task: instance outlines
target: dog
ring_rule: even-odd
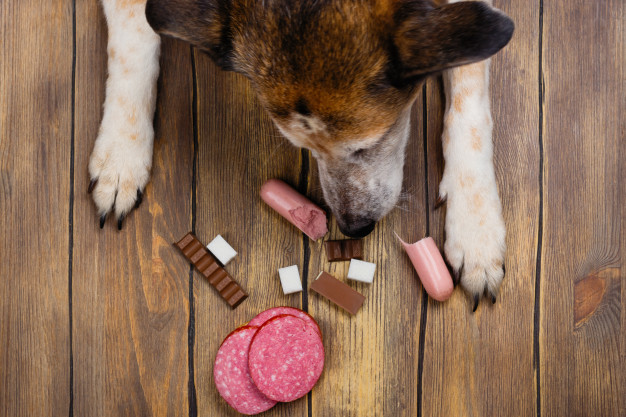
[[[102,122],[89,163],[91,192],[103,226],[108,213],[114,212],[121,230],[123,219],[141,200],[151,169],[153,142],[153,124],[159,68],[160,34],[185,40],[208,54],[221,69],[238,72],[248,78],[260,101],[280,131],[295,146],[308,148],[317,161],[324,198],[334,215],[341,231],[349,237],[363,237],[372,231],[377,221],[393,208],[401,191],[405,148],[409,132],[409,113],[426,77],[443,72],[446,101],[442,142],[445,166],[437,200],[447,204],[445,253],[456,281],[473,297],[475,310],[482,294],[488,293],[494,303],[504,273],[505,229],[493,166],[492,120],[488,95],[489,58],[508,43],[515,29],[511,19],[485,2],[436,2],[419,0],[102,0],[108,26],[108,77]]]

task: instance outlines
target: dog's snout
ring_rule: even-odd
[[[353,222],[343,225],[340,221],[339,226],[342,233],[347,236],[353,238],[362,238],[366,236],[371,233],[374,229],[377,221],[371,220],[360,220],[362,221]]]

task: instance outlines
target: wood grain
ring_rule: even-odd
[[[626,228],[624,224],[626,217],[626,181],[623,180],[626,178],[626,163],[622,162],[626,159],[626,140],[624,140],[626,129],[625,122],[622,118],[619,129],[622,137],[619,145],[618,160],[622,161],[617,171],[619,180],[616,187],[618,195],[618,206],[621,207],[621,214],[618,213],[620,221],[620,230],[621,232],[620,245],[623,251],[626,246]],[[621,291],[621,315],[620,313],[621,322],[619,342],[621,347],[620,352],[620,358],[622,369],[620,381],[620,386],[622,390],[626,387],[626,372],[622,371],[626,363],[626,352],[624,348],[626,347],[626,314],[624,314],[626,303],[626,288]],[[620,415],[626,415],[626,395],[622,395],[619,405]],[[620,264],[621,272],[621,281],[624,281],[623,262],[623,257]],[[620,68],[621,79],[624,79],[624,67]],[[622,37],[626,36],[626,32],[622,29]],[[621,109],[623,115],[624,107],[622,102]]]
[[[191,188],[193,151],[191,105],[191,64],[189,46],[168,41],[163,44],[162,76],[160,80],[152,176],[145,192],[143,204],[128,216],[121,232],[117,232],[115,222],[109,219],[103,230],[99,229],[95,207],[86,191],[89,181],[87,166],[100,121],[106,75],[106,29],[98,2],[77,2],[76,130],[73,297],[74,415],[85,416],[138,415],[144,416],[188,415],[188,395],[188,265],[171,244],[191,227]]]
[[[626,416],[626,295],[623,264],[626,250],[626,163],[623,1],[558,3],[553,0],[529,3],[498,0],[494,3],[514,19],[517,29],[511,44],[493,60],[491,75],[496,170],[507,230],[507,274],[496,305],[482,304],[475,315],[460,289],[444,305],[428,301],[422,310],[422,289],[409,261],[391,235],[394,230],[410,241],[429,234],[442,246],[445,207],[432,211],[443,166],[440,146],[443,100],[439,81],[428,82],[426,127],[421,96],[414,109],[412,139],[408,148],[403,201],[365,240],[364,259],[378,263],[374,284],[348,283],[368,298],[360,312],[353,318],[313,292],[283,296],[276,269],[297,263],[306,285],[323,269],[345,281],[348,263],[328,264],[321,242],[311,242],[258,199],[259,187],[268,178],[279,177],[322,202],[315,161],[283,139],[269,121],[244,78],[217,70],[206,56],[191,53],[189,45],[166,39],[163,47],[153,172],[142,206],[128,217],[120,234],[111,219],[101,232],[93,204],[87,193],[87,163],[100,123],[106,75],[106,26],[98,1],[0,1],[0,293],[0,416],[73,416],[162,415],[236,416],[213,387],[212,368],[217,347],[227,333],[265,308],[285,304],[307,308],[320,321],[328,358],[322,378],[310,395],[291,404],[279,404],[266,416],[536,416]],[[226,268],[250,293],[250,298],[233,312],[195,271],[189,289],[189,265],[170,244],[195,226],[198,237],[207,242],[220,232],[240,254]],[[198,136],[194,194],[194,108]],[[343,238],[333,221],[326,239]],[[188,387],[192,366],[198,405]],[[76,44],[76,79],[72,85],[73,40]],[[191,311],[189,292],[193,291],[195,312]],[[72,125],[75,141],[72,178]],[[192,63],[198,80],[194,93]],[[76,37],[72,39],[74,4]]]
[[[502,10],[514,20],[516,27],[512,41],[492,59],[490,89],[494,127],[494,162],[507,232],[506,274],[495,305],[484,298],[476,313],[471,314],[472,302],[460,288],[456,290],[451,299],[444,304],[429,301],[424,359],[422,416],[456,415],[471,416],[533,416],[536,411],[536,392],[533,365],[533,325],[534,283],[540,195],[539,188],[538,81],[538,4],[496,1],[494,5]],[[430,208],[434,204],[443,170],[441,136],[445,97],[439,79],[428,83],[428,122],[429,182]],[[444,242],[445,206],[431,215],[431,232],[441,248]]]
[[[70,403],[69,305],[68,294],[69,213],[72,112],[72,10],[65,1],[40,2],[39,1],[0,2],[0,36],[5,40],[0,47],[0,214],[0,315],[0,416],[34,415],[67,415]]]
[[[554,1],[544,2],[543,66],[545,95],[544,116],[544,229],[541,263],[540,345],[541,407],[542,416],[585,416],[589,415],[622,416],[626,413],[624,405],[626,364],[624,282],[623,262],[626,252],[622,238],[624,196],[619,184],[624,182],[623,167],[625,93],[624,62],[624,32],[625,6],[623,1],[590,2],[570,1],[567,8]],[[597,306],[592,313],[576,326],[576,298],[593,277],[604,282],[605,290]]]
[[[301,307],[303,293],[283,295],[278,276],[278,268],[297,264],[302,275],[304,261],[303,234],[263,203],[259,196],[260,187],[269,178],[280,178],[297,188],[301,169],[301,152],[281,137],[258,102],[247,81],[240,75],[220,71],[205,55],[196,54],[198,119],[197,208],[196,236],[206,244],[220,233],[239,254],[225,267],[251,296],[233,311],[197,273],[194,278],[194,289],[196,333],[195,365],[199,416],[234,416],[239,415],[220,398],[213,381],[213,364],[218,347],[226,335],[264,309],[281,305]],[[263,415],[272,416],[298,416],[307,414],[307,399],[303,398],[292,403],[279,404]]]
[[[404,175],[403,193],[397,207],[380,222],[372,234],[363,239],[363,260],[375,263],[377,267],[372,285],[346,280],[349,262],[327,262],[323,240],[345,239],[331,215],[330,232],[325,238],[310,244],[311,254],[308,278],[309,284],[323,269],[367,297],[361,309],[354,317],[314,292],[309,292],[309,311],[318,321],[325,339],[326,357],[325,370],[312,395],[312,413],[317,416],[413,416],[417,415],[419,378],[418,367],[422,292],[416,273],[395,235],[394,231],[407,241],[414,241],[426,236],[426,220],[422,116],[423,111],[421,93],[412,110],[411,123],[411,134],[407,148]],[[315,163],[312,159],[308,194],[322,202],[322,192]]]

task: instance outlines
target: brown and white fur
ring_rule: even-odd
[[[447,104],[442,138],[445,168],[440,187],[440,199],[447,201],[445,254],[462,286],[474,297],[475,305],[486,290],[494,300],[504,273],[505,231],[492,160],[492,122],[488,98],[489,58],[506,44],[512,35],[514,25],[505,15],[482,2],[451,2],[442,5],[423,0],[147,0],[102,0],[109,28],[107,89],[102,124],[89,165],[93,195],[103,225],[108,212],[114,211],[120,229],[124,216],[140,201],[152,167],[153,123],[159,62],[160,33],[189,41],[210,55],[220,67],[246,75],[280,131],[296,146],[310,149],[318,164],[325,199],[345,235],[364,236],[395,204],[401,191],[405,146],[408,138],[410,109],[426,76],[444,71]]]

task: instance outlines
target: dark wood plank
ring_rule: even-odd
[[[429,302],[424,359],[422,410],[424,416],[454,415],[477,416],[533,416],[536,410],[535,375],[533,369],[533,314],[539,207],[538,67],[538,2],[532,4],[507,1],[494,1],[495,5],[515,20],[516,30],[510,45],[492,59],[490,89],[494,127],[494,162],[507,232],[506,276],[501,287],[496,306],[484,300],[475,314],[471,314],[471,303],[462,289],[457,289],[450,300],[445,303]],[[429,194],[431,209],[434,204],[443,170],[441,143],[445,99],[441,83],[434,79],[428,85],[428,111]],[[431,233],[442,249],[444,241],[445,205],[431,214]]]
[[[213,381],[213,362],[220,343],[227,334],[266,308],[282,305],[301,306],[301,293],[283,296],[278,276],[277,268],[297,264],[302,274],[304,258],[302,234],[261,201],[259,195],[260,187],[266,179],[278,177],[297,187],[301,165],[301,152],[289,144],[276,130],[255,97],[247,81],[241,75],[219,71],[205,55],[197,54],[196,58],[199,148],[197,166],[197,236],[206,244],[220,233],[239,254],[226,268],[251,296],[233,311],[197,273],[194,279],[194,291],[196,326],[195,373],[198,396],[198,409],[204,416],[234,416],[239,415],[221,399]],[[307,414],[307,402],[304,398],[292,403],[280,404],[263,415],[272,416],[298,416]]]
[[[68,274],[71,140],[72,118],[72,3],[62,0],[43,3],[27,0],[0,3],[0,35],[3,39],[0,51],[0,205],[0,277],[0,416],[32,415],[67,415],[71,398],[69,394],[70,379]]]
[[[623,416],[626,387],[623,382],[626,371],[624,276],[623,264],[626,248],[622,240],[624,195],[619,183],[623,183],[624,131],[625,97],[624,56],[624,33],[625,5],[623,1],[588,2],[579,0],[568,2],[567,8],[555,1],[544,1],[543,72],[545,83],[544,126],[544,229],[541,259],[540,350],[541,411],[543,416],[567,415],[572,416]]]
[[[624,227],[624,219],[626,219],[626,181],[623,180],[626,176],[626,164],[622,162],[621,167],[617,173],[622,180],[618,181],[618,192],[619,198],[618,202],[621,207],[621,222],[620,227],[621,231],[620,248],[626,248],[626,227]],[[624,369],[626,362],[626,314],[620,314],[621,318],[620,339],[619,337],[620,348],[620,359],[622,368],[620,382],[620,386],[622,390],[626,387],[626,372]],[[618,157],[620,161],[626,160],[626,141],[622,140],[619,148],[620,152]],[[619,405],[620,409],[620,415],[626,415],[626,395],[622,395]],[[623,306],[626,306],[626,290],[621,290],[621,300],[622,312],[626,310]],[[621,67],[622,75],[624,74],[624,68]],[[622,133],[625,130],[622,123]],[[622,114],[624,109],[622,103]],[[623,270],[621,275],[624,276]]]
[[[188,345],[187,331],[189,311],[188,265],[171,244],[191,228],[191,191],[193,146],[191,102],[192,86],[190,53],[188,45],[167,40],[163,45],[162,76],[160,80],[152,176],[145,193],[143,204],[126,218],[123,231],[118,232],[110,219],[100,231],[94,205],[86,191],[89,181],[87,166],[100,121],[106,75],[106,29],[99,2],[77,2],[76,134],[73,293],[74,415],[86,416],[137,415],[147,416],[188,415]]]
[[[373,233],[364,239],[364,260],[378,264],[373,284],[358,283],[346,279],[349,262],[328,263],[324,251],[323,240],[311,243],[311,256],[308,278],[309,284],[323,269],[365,295],[366,299],[360,311],[353,317],[316,293],[310,292],[308,301],[310,313],[318,320],[325,338],[326,358],[325,370],[312,395],[312,409],[315,416],[416,416],[418,408],[418,359],[422,292],[418,277],[403,249],[394,235],[394,230],[406,240],[415,241],[426,235],[426,220],[422,115],[422,98],[421,93],[414,106],[411,119],[412,127],[405,160],[403,192],[397,207],[379,223]],[[315,163],[312,159],[309,192],[318,202],[323,200]],[[330,232],[324,239],[331,240],[344,238],[331,215]]]
[[[619,195],[618,204],[621,208],[621,221],[620,228],[621,232],[620,245],[622,249],[626,248],[626,228],[624,225],[624,219],[626,219],[626,181],[623,180],[626,178],[626,164],[622,162],[620,165],[622,169],[618,169],[617,173],[621,181],[618,181],[618,191]],[[619,343],[620,343],[620,359],[622,368],[620,382],[620,386],[622,390],[626,387],[626,371],[624,368],[626,365],[626,314],[621,313],[621,323]],[[626,143],[622,132],[622,139],[619,148],[618,160],[623,162],[626,158]],[[620,409],[620,415],[626,415],[626,395],[622,395],[619,405]],[[621,312],[626,311],[626,288],[621,291]],[[622,126],[621,131],[624,132],[624,122],[622,119]],[[622,66],[622,80],[624,73],[624,69]],[[625,275],[622,269],[621,276]],[[622,115],[624,110],[622,102]],[[621,268],[623,269],[623,259]]]

